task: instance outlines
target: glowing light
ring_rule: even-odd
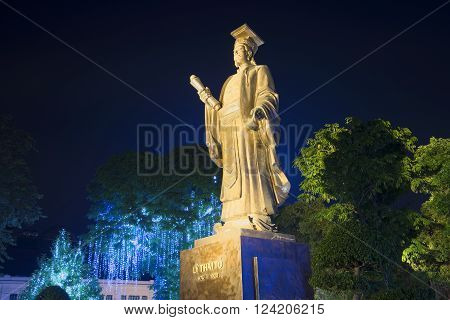
[[[177,299],[179,282],[179,251],[193,247],[194,240],[211,235],[213,230],[213,226],[218,220],[220,216],[220,201],[214,194],[210,194],[209,201],[196,200],[196,194],[192,190],[190,194],[192,201],[189,206],[182,206],[180,210],[195,213],[190,221],[185,217],[165,215],[149,212],[144,208],[138,211],[144,216],[150,216],[145,219],[146,223],[141,223],[140,217],[136,217],[133,211],[129,213],[112,214],[113,208],[109,205],[105,205],[105,211],[98,214],[96,218],[96,224],[92,232],[88,255],[89,263],[97,276],[111,280],[116,279],[135,281],[140,279],[145,274],[151,275],[154,279],[155,299]]]
[[[101,290],[97,280],[90,270],[88,265],[85,262],[84,255],[80,247],[72,247],[69,236],[63,229],[53,244],[51,257],[41,262],[38,270],[34,272],[24,292],[21,296],[22,299],[33,299],[45,288],[49,286],[56,285],[65,290],[71,299],[84,300],[92,300],[99,299]]]

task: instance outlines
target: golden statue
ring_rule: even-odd
[[[266,65],[256,65],[254,58],[258,48],[264,42],[245,24],[230,33],[235,39],[233,54],[237,73],[229,77],[223,85],[219,100],[215,99],[208,88],[203,85],[198,77],[191,75],[191,83],[198,91],[200,98],[205,104],[206,141],[211,159],[223,170],[223,175],[220,198],[222,205],[221,224],[217,224],[214,229],[216,233],[229,229],[241,228],[276,232],[276,228],[269,217],[277,212],[277,207],[283,203],[287,197],[290,189],[290,184],[279,166],[275,148],[279,139],[278,128],[280,120],[278,113],[278,98],[269,69]]]

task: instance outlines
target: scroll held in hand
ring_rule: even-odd
[[[210,107],[217,111],[221,108],[221,105],[219,101],[213,97],[209,91],[209,89],[204,86],[199,77],[195,76],[196,75],[191,75],[190,79],[190,83],[197,91],[200,97],[205,96],[205,98],[203,99],[201,98],[202,101]],[[205,95],[204,92],[208,93]]]

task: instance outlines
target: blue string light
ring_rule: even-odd
[[[192,203],[185,210],[195,213],[195,218],[190,222],[182,218],[175,218],[176,225],[181,227],[168,229],[166,225],[173,225],[174,217],[149,212],[144,208],[139,212],[144,216],[151,216],[151,223],[144,225],[140,223],[140,219],[127,219],[127,214],[111,214],[113,209],[111,205],[107,205],[104,212],[98,213],[92,234],[97,237],[88,247],[88,260],[97,277],[112,280],[118,279],[128,281],[139,281],[143,275],[148,274],[154,277],[155,299],[177,299],[179,292],[179,252],[187,248],[191,248],[195,239],[203,238],[212,234],[213,226],[218,220],[220,216],[220,202],[216,195],[211,194],[206,204],[203,200],[195,201],[196,194],[192,191],[191,195]],[[128,221],[135,221],[134,225]]]

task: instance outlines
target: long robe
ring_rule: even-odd
[[[224,83],[219,100],[222,106],[220,110],[216,111],[209,107],[205,107],[206,141],[211,159],[219,166],[223,168],[223,175],[220,200],[222,201],[222,221],[226,222],[231,220],[242,219],[255,215],[268,216],[276,213],[277,207],[284,202],[288,195],[290,184],[286,177],[279,167],[275,149],[278,139],[279,117],[277,113],[278,107],[278,96],[275,91],[273,79],[267,66],[263,65],[251,65],[229,77]],[[252,117],[252,111],[256,107],[261,107],[265,118],[258,122],[258,130],[252,130],[246,125]]]

